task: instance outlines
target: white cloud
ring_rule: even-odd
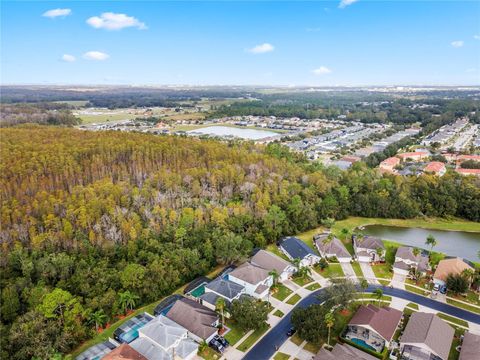
[[[477,40],[480,40],[480,35],[474,35],[473,38]]]
[[[359,0],[341,0],[339,6],[339,8],[344,8],[358,1]]]
[[[66,62],[72,62],[76,61],[76,60],[75,56],[69,54],[65,54],[62,56],[62,60]]]
[[[256,54],[266,53],[274,51],[274,47],[272,44],[266,43],[264,43],[247,50],[248,52]]]
[[[108,59],[110,57],[108,54],[98,51],[89,51],[84,54],[83,57],[84,58],[88,60],[92,60],[101,61]]]
[[[318,68],[311,71],[316,75],[320,76],[321,75],[329,74],[333,71],[332,70],[324,66],[321,66]]]
[[[451,46],[456,47],[454,48],[458,48],[463,47],[464,43],[464,41],[460,40],[455,41],[451,42]]]
[[[88,18],[86,22],[91,26],[97,29],[120,30],[124,28],[133,27],[143,30],[147,28],[145,24],[134,17],[119,13],[105,12],[99,16],[95,16]]]
[[[71,9],[64,9],[59,8],[55,9],[49,10],[42,14],[43,17],[55,18],[58,17],[64,17],[70,15],[71,15],[72,12]]]

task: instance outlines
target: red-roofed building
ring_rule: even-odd
[[[424,169],[424,172],[429,173],[431,173],[438,176],[443,176],[446,172],[446,167],[444,163],[436,161],[434,161],[427,164]]]
[[[469,160],[479,161],[480,163],[480,155],[458,155],[457,158],[457,162],[461,163],[461,162]]]
[[[422,151],[420,151],[416,152],[408,152],[395,155],[403,161],[410,159],[415,161],[419,161],[429,157],[429,153]]]
[[[400,164],[400,159],[396,157],[391,157],[386,159],[379,164],[379,168],[381,171],[393,173],[394,172],[394,168]]]
[[[457,173],[458,173],[465,176],[472,175],[476,176],[480,176],[480,169],[470,169],[458,168],[456,169]]]

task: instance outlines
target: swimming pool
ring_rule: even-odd
[[[197,298],[204,294],[205,292],[205,284],[202,284],[202,285],[196,288],[192,291],[191,291],[190,295],[196,298]]]
[[[128,331],[120,335],[119,338],[123,341],[121,342],[129,343],[138,338],[139,334],[138,330],[144,326],[146,324],[137,324],[132,327],[131,330]]]
[[[377,350],[371,346],[367,344],[364,340],[356,338],[351,338],[349,340],[358,345],[362,347],[372,351],[377,352]]]

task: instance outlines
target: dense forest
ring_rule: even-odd
[[[51,103],[43,103],[29,104],[25,103],[11,104],[0,104],[0,126],[2,127],[28,123],[33,123],[45,125],[62,125],[69,126],[81,124],[81,120],[73,115],[67,104],[57,103]]]
[[[69,128],[24,125],[0,130],[2,153],[0,162],[1,202],[1,329],[1,357],[15,359],[47,359],[58,353],[67,353],[95,333],[95,325],[101,325],[125,311],[128,304],[142,305],[158,299],[217,264],[228,264],[247,257],[253,247],[262,247],[282,237],[318,226],[326,218],[342,219],[349,215],[401,218],[423,216],[460,217],[480,222],[480,180],[472,177],[462,177],[453,172],[440,178],[432,176],[400,177],[383,175],[359,162],[346,172],[307,162],[301,155],[292,153],[277,143],[262,148],[253,144],[118,132],[87,132]]]

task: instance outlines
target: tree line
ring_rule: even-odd
[[[49,358],[58,353],[68,353],[82,341],[94,335],[95,329],[123,314],[131,308],[157,300],[199,275],[204,274],[218,264],[229,264],[247,258],[254,247],[263,247],[283,237],[318,226],[327,218],[342,219],[350,215],[377,217],[456,216],[480,222],[480,184],[477,178],[448,174],[440,178],[428,175],[409,178],[382,175],[359,162],[346,172],[312,163],[277,143],[262,147],[246,142],[224,143],[212,140],[115,132],[90,132],[67,128],[25,125],[1,129],[2,155],[0,160],[1,244],[3,255],[0,260],[1,310],[1,356],[14,359]]]

